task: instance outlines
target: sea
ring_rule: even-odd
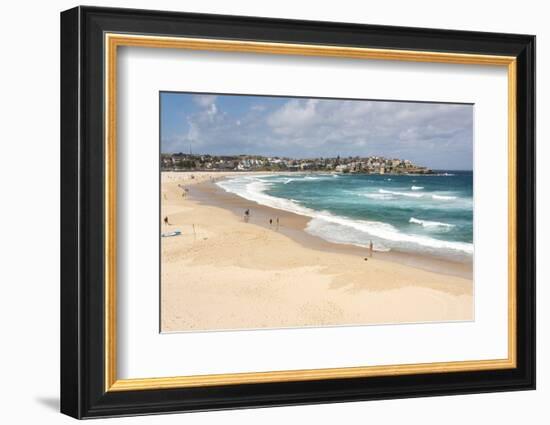
[[[473,252],[473,173],[469,171],[437,170],[434,174],[420,175],[328,174],[296,174],[242,175],[216,183],[226,191],[263,205],[310,217],[306,228],[307,232],[331,242],[354,245],[367,248],[372,241],[374,251],[395,251],[429,255],[454,261],[467,262],[472,260]]]

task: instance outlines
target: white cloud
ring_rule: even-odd
[[[210,119],[210,121],[213,121],[214,116],[217,114],[217,108],[215,103],[211,103],[206,113],[207,115]]]
[[[209,107],[213,104],[214,104],[218,96],[214,95],[193,95],[193,101],[198,105],[202,107]]]
[[[220,109],[215,96],[202,96],[193,96],[193,101],[200,106],[199,110],[188,116],[188,133],[179,139],[183,147],[193,142],[193,151],[208,153],[250,153],[304,157],[346,155],[382,155],[411,159],[423,165],[442,168],[471,168],[472,154],[473,108],[469,105],[456,105],[402,102],[350,101],[316,99],[290,99],[277,107],[271,107],[267,101],[250,105],[247,111],[236,116]],[[174,147],[176,141],[169,144]]]
[[[286,135],[293,134],[301,134],[315,125],[318,124],[321,117],[316,108],[320,100],[315,99],[301,100],[296,99],[292,99],[279,109],[268,116],[267,121],[275,133]]]

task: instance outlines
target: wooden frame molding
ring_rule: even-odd
[[[517,363],[516,313],[517,307],[517,250],[517,196],[516,179],[517,157],[516,99],[517,83],[516,57],[509,56],[388,49],[377,49],[304,44],[275,43],[198,38],[168,37],[106,33],[104,37],[105,57],[105,146],[105,259],[105,330],[105,391],[110,392],[244,384],[387,376],[433,373],[493,370],[515,368]],[[118,379],[116,371],[117,355],[116,292],[116,190],[117,56],[118,47],[123,46],[240,52],[254,53],[352,58],[359,60],[388,60],[498,66],[508,68],[508,198],[509,202],[508,213],[509,244],[508,261],[508,358],[504,359],[373,366],[225,374],[134,379]]]

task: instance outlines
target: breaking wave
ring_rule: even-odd
[[[301,205],[297,200],[278,197],[265,193],[269,188],[269,183],[260,178],[265,176],[242,176],[228,179],[215,183],[220,187],[229,192],[259,204],[297,214],[311,218],[306,227],[307,232],[331,242],[338,243],[351,244],[362,247],[368,247],[370,242],[373,242],[375,251],[387,251],[393,249],[416,252],[422,252],[459,258],[470,257],[473,253],[473,244],[468,242],[451,241],[433,238],[426,234],[411,234],[399,229],[388,223],[352,218],[340,215],[324,210],[317,210]],[[420,194],[379,189],[378,193],[365,193],[360,195],[374,199],[390,199],[396,196],[402,196],[416,198],[424,196]],[[419,219],[411,217],[408,223],[420,225],[425,228],[449,228],[455,226],[447,223]],[[443,195],[431,195],[434,197]]]
[[[456,226],[453,224],[445,223],[436,221],[422,220],[412,217],[409,219],[409,223],[418,224],[423,226],[424,227],[445,227],[450,228]]]

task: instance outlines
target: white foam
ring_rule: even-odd
[[[359,220],[334,215],[327,211],[317,211],[300,205],[296,200],[279,198],[264,193],[268,186],[265,182],[257,178],[267,176],[244,176],[221,181],[215,184],[227,191],[259,204],[306,216],[311,218],[306,228],[309,233],[331,242],[352,244],[363,247],[368,247],[369,242],[373,241],[377,250],[387,250],[396,248],[411,251],[422,251],[435,254],[464,255],[469,256],[473,255],[473,243],[446,241],[422,235],[413,235],[401,232],[390,224],[375,221]],[[400,192],[379,190],[384,195],[403,194]],[[408,194],[404,196],[420,197],[422,194]]]
[[[409,218],[409,223],[418,224],[423,226],[424,227],[455,227],[455,225],[447,223],[434,221],[425,220],[417,219],[413,217]]]
[[[452,196],[438,195],[432,195],[432,199],[439,200],[453,200],[457,198],[456,196]]]
[[[246,199],[260,204],[306,216],[312,216],[314,211],[300,205],[295,201],[276,197],[264,193],[268,186],[266,183],[254,176],[245,176],[221,181],[216,183],[220,187],[228,192],[233,193]]]
[[[382,194],[388,194],[401,196],[417,198],[420,198],[424,196],[423,194],[411,193],[406,192],[392,191],[383,189],[379,189],[379,191],[378,192]]]
[[[411,188],[411,190],[415,191],[418,190],[422,190],[425,188],[421,186],[414,186],[414,184]]]
[[[364,247],[368,246],[370,240],[378,241],[386,247],[411,251],[422,251],[435,254],[453,256],[453,254],[471,256],[473,252],[473,243],[440,240],[427,236],[406,234],[399,231],[389,224],[378,222],[352,219],[333,216],[320,216],[311,220],[305,228],[308,232],[332,242],[349,243]]]
[[[385,200],[389,200],[394,199],[394,196],[390,194],[376,193],[361,193],[358,195],[365,197],[373,199]]]
[[[333,243],[350,244],[364,248],[368,248],[371,241],[373,242],[373,250],[381,252],[387,252],[391,250],[381,239],[366,235],[349,226],[343,226],[330,220],[320,219],[311,219],[306,227],[306,231],[311,234]]]

